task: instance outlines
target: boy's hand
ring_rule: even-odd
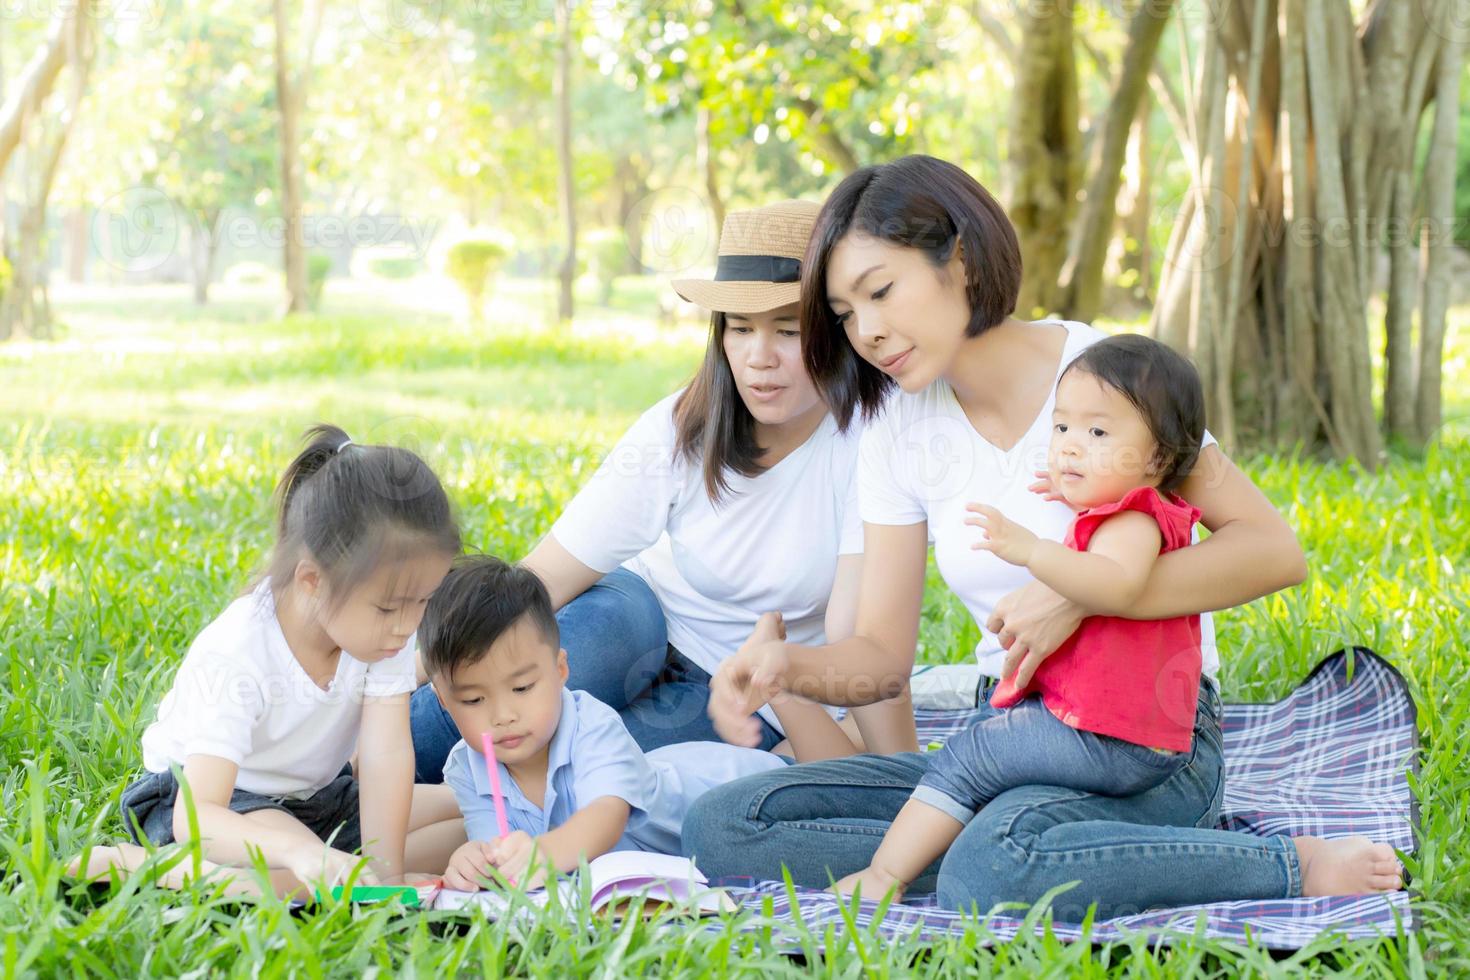
[[[537,840],[525,832],[517,830],[493,843],[493,863],[510,884],[530,889],[538,887],[545,879],[544,867],[532,868],[533,863],[539,863]],[[533,871],[528,876],[528,869]]]
[[[988,550],[1010,564],[1024,567],[1029,563],[1038,541],[1038,537],[1027,529],[1004,517],[998,509],[985,504],[971,503],[965,508],[972,515],[965,518],[965,524],[981,528],[982,537],[970,546],[975,550]]]
[[[476,841],[471,840],[460,846],[452,855],[444,876],[445,887],[453,890],[464,891],[479,891],[482,879],[490,878],[490,869],[495,866],[494,858],[495,846],[492,842]]]

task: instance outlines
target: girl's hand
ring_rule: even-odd
[[[1084,610],[1039,582],[1034,581],[1008,594],[999,601],[984,628],[997,635],[1007,653],[1001,676],[1009,679],[1014,672],[1016,686],[1023,687],[1029,683],[1037,668],[1069,638],[1084,618]]]
[[[288,867],[301,882],[327,889],[345,884],[355,868],[362,867],[353,882],[357,885],[367,886],[379,884],[378,877],[367,867],[367,859],[321,844],[305,846],[291,855],[288,861]]]
[[[537,868],[535,874],[528,876],[527,872],[537,857],[537,840],[524,831],[517,830],[502,838],[498,839],[490,845],[493,849],[492,862],[510,884],[531,889],[537,887],[544,879],[544,868]]]
[[[453,890],[466,891],[478,891],[482,888],[481,880],[490,878],[490,870],[494,865],[494,845],[490,842],[472,840],[461,846],[451,856],[444,878],[445,887]]]
[[[783,640],[768,640],[763,642],[748,642],[722,663],[710,683],[711,691],[708,713],[720,737],[733,745],[756,747],[760,741],[760,723],[754,715],[755,711],[783,692],[785,674],[789,664]]]
[[[970,503],[965,508],[972,516],[965,518],[965,524],[981,528],[982,538],[971,545],[973,550],[988,550],[1010,564],[1024,567],[1028,564],[1038,541],[1035,534],[1018,524],[1005,518],[998,509],[984,504]]]

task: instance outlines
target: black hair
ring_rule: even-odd
[[[459,558],[429,600],[416,635],[426,671],[430,677],[451,676],[455,669],[481,661],[496,640],[527,615],[552,650],[559,649],[559,630],[548,591],[538,576],[523,564],[512,564],[490,555],[470,555]]]
[[[713,503],[729,491],[728,470],[749,477],[757,476],[767,468],[758,461],[764,451],[755,437],[755,420],[739,393],[724,347],[723,338],[726,327],[726,313],[712,312],[709,339],[702,363],[694,378],[676,400],[673,413],[675,428],[675,458],[700,459],[706,492]]]
[[[1002,322],[1015,311],[1022,276],[1022,259],[1015,230],[1000,204],[980,183],[955,164],[924,155],[909,155],[888,163],[860,168],[842,181],[823,204],[802,266],[801,313],[804,359],[809,373],[844,432],[857,412],[871,419],[895,382],[855,351],[827,301],[827,276],[831,250],[854,228],[890,243],[920,249],[937,269],[942,269],[960,248],[971,315],[964,334],[973,338]]]
[[[417,454],[399,447],[355,444],[340,427],[320,423],[305,432],[306,446],[288,467],[277,487],[276,541],[265,577],[277,595],[291,582],[298,561],[308,557],[320,567],[329,586],[330,605],[337,605],[384,560],[432,551],[449,555],[460,553],[460,534],[447,496],[438,478]]]
[[[1203,389],[1198,373],[1189,360],[1165,344],[1141,335],[1125,334],[1106,338],[1089,346],[1064,369],[1061,378],[1074,371],[1082,371],[1124,395],[1144,419],[1157,446],[1154,461],[1160,474],[1159,490],[1174,491],[1193,470],[1205,431],[1205,406]]]

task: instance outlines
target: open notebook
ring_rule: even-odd
[[[639,899],[645,912],[664,907],[695,916],[734,911],[736,907],[724,890],[710,888],[705,877],[688,858],[637,851],[611,851],[588,862],[587,883],[589,910],[596,912]],[[501,918],[527,905],[541,907],[553,900],[546,887],[518,896],[495,889],[471,892],[448,889],[437,879],[408,888],[354,888],[351,898],[356,901],[398,900],[406,906],[444,910],[479,910],[493,918]],[[557,899],[564,908],[582,904],[583,883],[575,876],[561,878],[556,884]],[[340,889],[336,889],[333,896],[340,897]]]

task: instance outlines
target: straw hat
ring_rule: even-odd
[[[714,311],[729,313],[761,313],[796,302],[799,297],[801,264],[821,206],[808,201],[788,200],[764,207],[729,213],[723,223],[714,279],[674,279],[671,287],[685,300]]]

